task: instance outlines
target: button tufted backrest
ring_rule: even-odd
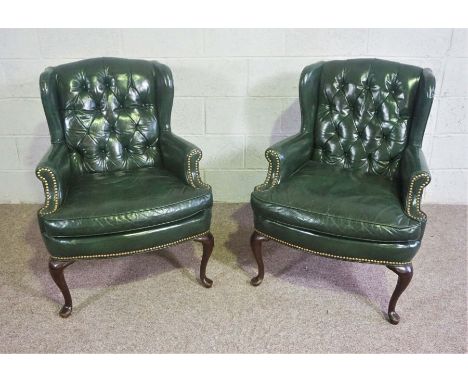
[[[156,100],[155,65],[150,61],[109,58],[100,58],[80,61],[63,65],[49,69],[49,74],[53,73],[53,80],[41,82],[42,97],[51,96],[43,86],[54,86],[57,111],[49,110],[49,113],[57,112],[63,134],[62,138],[55,130],[56,139],[64,139],[69,149],[74,169],[80,172],[103,172],[153,166],[160,164],[159,144],[159,127],[156,109]]]
[[[313,159],[335,166],[352,169],[363,173],[378,174],[393,177],[397,171],[401,154],[407,144],[416,96],[422,69],[414,66],[376,59],[356,59],[352,60],[324,62],[321,69],[316,117],[314,132],[314,142]]]

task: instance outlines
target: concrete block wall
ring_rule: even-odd
[[[446,29],[253,29],[186,29],[134,30],[130,29],[68,30],[46,29],[1,29],[0,34],[0,203],[43,202],[42,187],[34,175],[35,166],[49,145],[48,130],[42,109],[38,87],[39,74],[46,67],[89,57],[110,56],[156,59],[169,65],[173,71],[175,83],[175,101],[173,113],[173,130],[201,147],[204,153],[201,167],[205,181],[212,184],[216,201],[246,202],[253,187],[263,181],[268,166],[263,153],[269,145],[298,131],[300,124],[298,97],[299,74],[304,66],[320,60],[359,57],[377,57],[432,68],[437,80],[436,96],[424,143],[424,150],[434,178],[425,195],[425,202],[467,204],[468,154],[468,88],[467,84],[468,62],[467,31]]]

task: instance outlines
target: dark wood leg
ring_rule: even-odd
[[[268,241],[269,239],[259,234],[258,232],[254,231],[251,236],[250,242],[252,250],[258,266],[258,275],[251,279],[251,285],[256,286],[260,285],[263,280],[264,276],[264,265],[262,255],[262,241]]]
[[[389,322],[395,325],[399,323],[400,319],[399,315],[395,311],[396,304],[399,298],[409,284],[413,276],[413,267],[411,263],[409,264],[394,266],[386,266],[398,275],[398,279],[396,287],[391,297],[388,309],[388,316]]]
[[[199,237],[193,240],[202,243],[203,247],[203,254],[201,262],[200,271],[200,281],[206,288],[210,288],[213,284],[212,280],[206,277],[206,269],[208,261],[212,253],[214,246],[214,236],[209,232],[203,236]]]
[[[64,269],[70,265],[74,263],[74,261],[67,261],[49,260],[49,270],[52,278],[62,293],[64,298],[64,304],[59,313],[62,318],[68,318],[72,312],[72,300],[69,289],[65,280],[64,273]]]

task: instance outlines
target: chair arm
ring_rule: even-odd
[[[255,191],[264,191],[277,185],[282,181],[283,181],[303,165],[311,156],[313,135],[309,132],[302,132],[287,138],[273,145],[265,151],[265,156],[269,164],[267,175],[264,183],[255,187]]]
[[[421,149],[413,146],[409,146],[405,150],[403,154],[400,166],[400,177],[402,189],[402,194],[405,213],[411,218],[420,221],[424,221],[428,218],[425,213],[421,211],[421,202],[423,190],[431,181],[430,173],[423,153]]]
[[[195,145],[169,131],[161,132],[161,148],[164,167],[173,173],[187,184],[195,188],[210,188],[210,186],[202,181],[199,169],[199,163],[202,157],[202,151]]]
[[[65,144],[61,143],[52,144],[52,145],[39,163],[35,171],[37,178],[41,181],[44,188],[45,198],[45,204],[39,211],[40,215],[50,214],[56,211],[63,202],[67,192],[71,171],[70,160],[68,150]]]

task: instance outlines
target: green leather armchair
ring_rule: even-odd
[[[51,136],[51,147],[37,167],[36,174],[43,184],[46,204],[38,211],[39,226],[46,246],[51,255],[49,266],[51,276],[63,294],[65,301],[59,316],[68,317],[72,310],[72,299],[62,271],[77,259],[101,259],[135,254],[164,248],[191,239],[203,243],[203,254],[200,270],[200,280],[205,287],[211,287],[212,281],[206,277],[206,266],[214,245],[214,239],[210,232],[211,210],[213,201],[211,189],[200,177],[199,164],[202,154],[197,147],[172,133],[170,121],[174,90],[171,70],[166,66],[157,62],[111,58],[95,58],[48,68],[40,76],[41,97]]]
[[[421,210],[422,191],[430,181],[430,175],[421,147],[423,136],[433,100],[435,80],[431,70],[377,59],[354,59],[352,60],[321,62],[305,67],[300,78],[299,93],[302,121],[299,133],[267,149],[265,154],[269,164],[267,176],[264,183],[256,187],[251,196],[251,205],[253,209],[255,230],[251,238],[251,246],[258,265],[258,275],[250,281],[255,286],[263,282],[264,270],[261,249],[262,242],[272,239],[280,243],[318,255],[335,259],[385,265],[398,275],[398,283],[389,303],[388,318],[393,325],[400,321],[395,309],[396,302],[411,280],[413,273],[412,260],[421,245],[427,217]]]

